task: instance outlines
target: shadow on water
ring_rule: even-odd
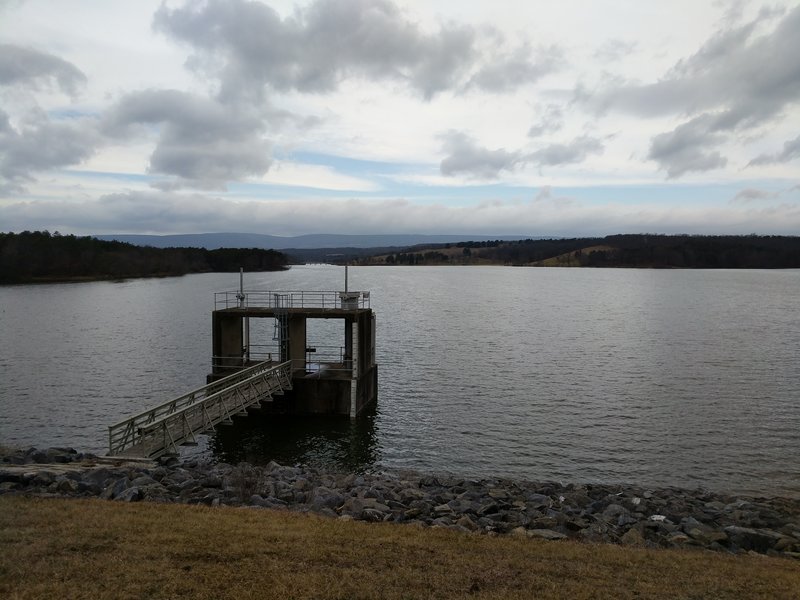
[[[376,408],[368,407],[355,421],[345,417],[317,416],[301,416],[282,414],[254,413],[244,418],[235,418],[233,425],[218,427],[210,440],[210,449],[217,460],[234,464],[244,461],[253,464],[265,464],[272,460],[285,465],[303,464],[335,471],[362,472],[369,470],[380,461],[380,452],[376,424]]]

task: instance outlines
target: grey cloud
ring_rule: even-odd
[[[34,229],[45,229],[86,233],[117,232],[202,231],[216,230],[223,226],[220,222],[233,203],[226,203],[216,198],[198,194],[179,194],[156,191],[133,191],[106,195],[96,200],[63,202],[40,200],[29,201],[0,206],[0,218],[11,230]],[[243,213],[239,226],[243,226],[245,218]]]
[[[137,131],[147,131],[148,126],[161,125],[157,144],[150,159],[150,172],[179,178],[161,185],[173,188],[183,186],[206,188],[222,188],[227,181],[264,174],[271,165],[271,144],[263,138],[265,126],[260,115],[247,107],[238,105],[224,105],[214,100],[174,90],[149,90],[130,94],[122,98],[106,115],[103,122],[104,133],[115,138],[126,137]]]
[[[497,178],[501,171],[512,171],[523,159],[519,152],[509,152],[503,149],[492,150],[479,146],[472,138],[461,132],[452,131],[442,136],[444,142],[443,149],[448,155],[440,162],[440,171],[443,175],[450,176],[463,173],[473,177],[489,179]]]
[[[648,158],[657,162],[661,168],[667,171],[668,177],[673,178],[678,177],[690,171],[705,171],[724,166],[728,162],[719,152],[712,149],[726,139],[719,131],[719,117],[710,115],[702,115],[676,127],[673,131],[660,134],[656,136],[652,140]]]
[[[34,106],[29,106],[12,121],[11,115],[0,109],[0,192],[23,192],[25,184],[34,180],[34,174],[40,171],[77,164],[92,156],[99,141],[93,118],[85,118],[61,121],[54,121],[32,100]],[[58,57],[36,50],[8,44],[0,44],[0,86],[11,88],[21,88],[29,91],[45,88],[57,88],[70,95],[75,95],[86,82],[86,76],[74,65]]]
[[[730,205],[718,207],[657,207],[653,205],[623,207],[610,205],[584,206],[544,198],[537,202],[505,202],[466,206],[417,203],[399,199],[385,200],[357,199],[347,202],[332,202],[328,199],[310,200],[300,203],[291,200],[234,202],[203,194],[179,194],[154,191],[132,192],[104,196],[101,200],[63,202],[40,200],[0,205],[0,221],[7,230],[45,229],[79,233],[115,232],[124,233],[173,233],[207,231],[239,231],[291,235],[317,231],[360,233],[394,233],[406,231],[437,233],[493,232],[514,234],[527,231],[534,235],[594,235],[629,231],[657,231],[666,233],[745,234],[753,232],[796,235],[800,216],[800,206],[796,203],[781,205]]]
[[[754,38],[759,20],[718,32],[692,56],[680,61],[657,82],[650,84],[624,84],[603,90],[587,98],[576,98],[587,102],[599,110],[616,109],[645,116],[672,114],[687,114],[714,109],[750,114],[749,123],[756,124],[772,117],[785,105],[800,98],[800,62],[788,58],[800,55],[800,6],[785,16],[769,34]]]
[[[800,134],[795,139],[784,142],[782,151],[774,154],[763,154],[755,158],[748,163],[748,166],[781,163],[788,162],[795,159],[800,158]]]
[[[504,92],[518,88],[521,84],[534,82],[544,76],[557,70],[564,61],[562,50],[555,46],[541,48],[533,55],[527,45],[523,45],[512,53],[497,57],[477,71],[468,84],[490,92]]]
[[[427,35],[405,17],[395,5],[385,0],[320,0],[283,21],[271,7],[256,2],[211,0],[202,4],[193,4],[172,11],[163,6],[156,14],[154,23],[157,28],[192,45],[204,54],[199,60],[213,58],[222,62],[222,96],[234,96],[243,90],[258,94],[265,84],[282,91],[294,89],[305,92],[325,92],[334,90],[342,79],[354,75],[406,79],[427,97],[451,85],[472,58],[474,32],[466,27],[443,26],[438,35]]]
[[[57,123],[52,122],[40,111],[34,111],[17,129],[12,125],[8,115],[0,109],[0,188],[7,192],[12,191],[23,191],[25,183],[32,181],[35,172],[77,164],[89,158],[93,154],[99,140],[92,120],[79,120],[75,122]]]
[[[604,149],[604,145],[599,139],[584,135],[576,138],[570,142],[565,144],[558,143],[549,145],[528,155],[528,160],[541,165],[554,166],[563,164],[578,163],[583,162],[589,155],[602,153]]]
[[[595,57],[604,62],[612,62],[620,59],[631,53],[637,46],[637,42],[629,42],[617,39],[612,39],[606,41],[603,45],[598,48],[594,55]]]
[[[477,178],[486,179],[495,179],[504,171],[512,171],[523,164],[532,163],[541,166],[554,166],[583,162],[589,155],[603,153],[604,145],[599,139],[586,135],[578,137],[567,143],[553,143],[531,153],[501,149],[491,150],[478,144],[474,139],[462,132],[451,131],[441,136],[443,143],[443,151],[448,155],[440,162],[440,172],[447,177],[461,173]]]
[[[777,198],[782,194],[779,192],[772,192],[755,188],[745,188],[737,193],[731,200],[732,203],[747,203],[755,201],[768,200]]]
[[[784,108],[800,101],[800,61],[793,58],[800,55],[800,6],[781,18],[770,32],[758,35],[766,22],[780,13],[773,11],[762,11],[756,20],[739,26],[724,28],[711,37],[695,54],[677,63],[657,82],[648,84],[625,83],[608,86],[597,93],[589,94],[581,85],[576,89],[575,101],[591,106],[599,112],[612,109],[647,117],[673,114],[692,117],[674,130],[655,136],[651,142],[650,157],[666,169],[671,178],[693,170],[707,170],[724,165],[727,161],[716,148],[726,139],[725,135],[762,126],[780,117]]]
[[[535,123],[529,128],[528,137],[538,137],[548,133],[552,133],[560,130],[563,126],[563,109],[558,105],[554,104],[550,104],[539,111],[542,113],[539,121]]]
[[[71,63],[55,56],[32,49],[8,44],[0,44],[0,85],[22,85],[29,86],[34,88],[55,83],[61,90],[71,95],[75,94],[86,82],[86,76],[76,67]]]
[[[534,204],[548,203],[554,206],[565,207],[576,207],[580,205],[575,198],[564,196],[558,196],[554,194],[551,186],[542,186],[532,200]]]
[[[210,0],[173,9],[162,6],[153,18],[155,28],[178,40],[188,43],[195,51],[189,65],[218,77],[221,83],[220,98],[231,98],[246,95],[261,98],[265,86],[275,90],[323,93],[333,91],[345,78],[358,77],[403,81],[428,99],[445,90],[461,88],[468,81],[483,89],[510,89],[555,68],[556,50],[550,49],[532,62],[527,62],[525,48],[504,57],[500,38],[498,54],[485,55],[477,50],[480,35],[470,27],[451,23],[441,24],[436,32],[427,32],[389,0],[317,0],[283,20],[272,8],[260,3],[241,0]]]

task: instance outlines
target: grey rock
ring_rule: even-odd
[[[773,551],[774,550],[781,552],[792,551],[796,547],[800,550],[800,541],[794,537],[786,536],[781,536],[778,540],[773,547]]]
[[[475,531],[479,529],[478,524],[473,521],[468,515],[463,515],[456,521],[456,525],[457,525],[469,531]]]
[[[625,545],[634,546],[644,546],[646,542],[645,538],[640,531],[636,528],[631,528],[620,538],[620,542]]]
[[[71,479],[65,477],[57,482],[57,491],[61,493],[65,493],[70,494],[78,492],[79,487],[77,482]]]
[[[752,550],[763,553],[773,548],[781,538],[781,535],[770,530],[755,529],[735,526],[730,526],[723,529],[733,544],[745,550]]]
[[[130,486],[142,487],[151,485],[159,483],[148,475],[140,475],[132,480],[130,483]]]
[[[527,532],[527,536],[549,540],[561,540],[569,538],[567,535],[551,529],[532,529]]]
[[[92,469],[84,473],[82,479],[87,482],[96,484],[103,487],[108,481],[117,474],[109,468],[102,467],[100,468]]]
[[[538,493],[534,493],[527,496],[528,503],[532,506],[537,507],[548,507],[552,505],[552,501],[549,497]]]
[[[138,501],[142,499],[142,495],[140,491],[137,487],[132,487],[126,489],[116,496],[114,498],[115,501],[127,502],[131,502]]]
[[[116,480],[108,484],[101,495],[101,499],[114,499],[125,491],[128,487],[128,481],[127,477],[121,477]]]
[[[608,505],[605,509],[602,514],[608,517],[618,517],[621,515],[627,514],[628,510],[622,506],[615,503],[613,503]]]
[[[374,522],[378,522],[384,520],[386,513],[372,508],[364,508],[361,513],[360,518],[364,520]]]
[[[313,510],[320,511],[326,508],[330,509],[334,509],[342,505],[345,501],[344,497],[339,492],[331,490],[328,488],[320,486],[314,489],[311,504]]]
[[[437,516],[441,516],[451,514],[454,512],[449,504],[441,504],[434,507],[433,511]]]
[[[21,483],[9,481],[4,482],[0,483],[0,494],[11,492],[21,488],[22,487]]]
[[[313,484],[307,479],[303,477],[299,477],[292,485],[292,488],[297,491],[308,491],[313,488]]]
[[[345,500],[339,512],[343,513],[350,514],[357,518],[361,518],[365,510],[376,511],[383,514],[389,513],[392,510],[387,506],[380,503],[376,500],[371,498],[352,498],[352,497]]]
[[[56,476],[52,473],[48,471],[42,471],[37,473],[36,473],[31,482],[31,485],[38,486],[47,486],[51,484],[56,480]]]
[[[200,483],[203,487],[208,488],[223,488],[223,481],[221,477],[215,476],[210,476],[202,479]]]

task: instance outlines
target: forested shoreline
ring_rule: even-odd
[[[242,267],[247,271],[273,271],[287,269],[288,258],[281,252],[255,248],[227,248],[212,250],[200,248],[160,248],[137,246],[123,242],[105,241],[86,236],[62,235],[57,233],[25,231],[21,233],[0,233],[0,283],[21,283],[168,276],[207,272],[233,272]]]
[[[397,253],[379,256],[363,262],[373,264],[402,265],[490,264],[524,266],[603,267],[668,268],[800,268],[800,237],[792,236],[727,235],[723,236],[640,234],[622,234],[603,237],[581,238],[531,239],[515,241],[495,241],[465,242],[412,247]]]

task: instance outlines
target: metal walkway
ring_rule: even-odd
[[[246,414],[247,409],[263,402],[271,401],[272,397],[292,388],[291,360],[277,365],[267,362],[261,363],[238,372],[148,410],[109,426],[109,456],[156,458],[164,454],[178,451],[178,445],[195,443],[197,434],[214,429],[217,424],[231,421],[233,415]]]

